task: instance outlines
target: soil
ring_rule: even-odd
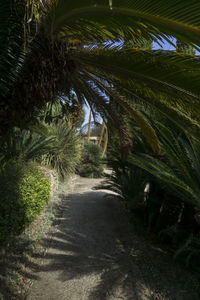
[[[164,251],[152,245],[150,241],[140,236],[129,221],[126,209],[123,204],[113,193],[103,190],[94,190],[93,188],[100,184],[102,180],[98,179],[77,178],[73,190],[68,195],[63,197],[58,216],[50,233],[42,242],[42,246],[46,249],[45,254],[40,252],[36,253],[30,266],[34,280],[26,299],[31,300],[105,300],[116,300],[120,299],[133,300],[199,300],[191,285],[191,277],[180,266],[174,265],[170,256]]]

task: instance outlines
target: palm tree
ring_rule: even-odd
[[[190,137],[186,136],[182,130],[182,132],[171,123],[167,122],[167,126],[158,122],[156,126],[163,150],[161,157],[157,157],[147,152],[131,154],[129,161],[131,164],[143,169],[154,176],[158,181],[163,183],[166,191],[174,195],[186,203],[199,208],[200,206],[200,163],[199,165],[200,157],[200,146],[199,142]]]
[[[108,142],[108,129],[106,128],[104,136],[104,144],[102,152],[101,157],[102,158],[105,156],[107,148]]]
[[[152,0],[150,6],[148,1],[97,1],[84,0],[70,1],[47,1],[44,9],[39,12],[39,16],[32,16],[30,23],[24,23],[24,1],[20,0],[16,7],[15,1],[8,0],[1,11],[1,31],[5,30],[2,41],[7,41],[1,55],[1,59],[6,58],[4,67],[1,71],[1,80],[0,123],[1,135],[5,134],[5,130],[9,127],[17,124],[23,126],[22,120],[28,121],[38,114],[38,109],[42,108],[48,101],[52,102],[59,95],[69,98],[72,92],[76,95],[78,100],[82,105],[87,100],[92,109],[100,112],[104,117],[110,115],[115,125],[121,127],[114,112],[111,113],[107,97],[113,98],[124,112],[128,112],[143,131],[154,151],[160,152],[160,146],[155,131],[141,111],[141,106],[146,105],[168,117],[179,126],[194,136],[198,136],[200,127],[194,119],[198,119],[199,111],[199,85],[198,80],[200,72],[199,60],[194,57],[189,57],[165,51],[134,49],[123,49],[124,41],[145,39],[155,41],[169,40],[167,36],[174,36],[197,47],[200,35],[200,22],[197,17],[200,5],[197,1],[187,4],[187,10],[180,6],[178,0],[167,2]],[[7,15],[12,12],[12,19],[8,22],[4,16],[7,10]],[[30,27],[28,37],[24,40],[24,29]],[[194,118],[189,118],[192,111]],[[10,57],[12,57],[12,65],[10,65]]]
[[[102,142],[104,131],[105,127],[105,123],[103,120],[101,127],[100,135],[98,143],[99,148],[100,147]]]
[[[88,133],[87,140],[89,141],[90,140],[91,132],[91,121],[92,113],[90,109],[89,119],[88,126]]]

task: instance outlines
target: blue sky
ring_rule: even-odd
[[[153,42],[153,49],[157,49],[170,50],[175,50],[175,48],[169,43],[165,41],[164,45],[163,43],[163,48],[159,47],[161,46],[159,45],[155,42]],[[175,43],[176,43],[175,40],[175,39],[171,41]]]

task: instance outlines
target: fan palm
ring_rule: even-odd
[[[200,22],[198,16],[200,5],[199,1],[193,1],[189,4],[185,2],[187,9],[178,0],[165,2],[154,0],[150,3],[146,0],[138,1],[79,0],[73,1],[60,0],[56,1],[50,1],[37,20],[32,19],[32,27],[25,51],[21,51],[20,55],[16,55],[16,49],[8,45],[6,49],[13,55],[15,61],[14,68],[1,72],[1,76],[14,77],[9,81],[9,86],[2,80],[1,90],[4,91],[1,98],[0,121],[1,135],[8,126],[22,123],[22,119],[30,120],[46,102],[53,101],[57,95],[64,95],[69,96],[73,91],[80,103],[85,103],[86,99],[93,110],[97,110],[105,116],[109,114],[120,129],[121,125],[112,110],[111,114],[107,96],[114,99],[123,111],[128,111],[136,122],[142,129],[154,151],[160,152],[159,142],[154,130],[142,113],[135,108],[135,103],[146,104],[168,116],[194,136],[198,136],[200,126],[193,120],[199,116],[199,89],[200,62],[197,58],[164,51],[143,50],[134,48],[124,50],[123,46],[125,41],[147,39],[160,42],[164,39],[169,40],[169,36],[174,36],[192,45],[197,48],[200,38]],[[10,44],[14,41],[20,46],[22,34],[16,37],[14,22],[11,22],[8,39]],[[18,15],[15,1],[9,0],[10,7],[5,5],[4,10],[12,10],[14,15]],[[2,28],[8,25],[3,18]],[[34,23],[37,23],[37,28],[33,35]],[[7,56],[4,51],[2,57]],[[19,22],[23,23],[22,17]]]

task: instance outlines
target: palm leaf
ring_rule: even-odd
[[[136,110],[127,99],[118,93],[114,88],[110,88],[104,83],[99,80],[93,76],[88,76],[97,84],[99,88],[103,88],[107,93],[107,94],[111,96],[116,103],[120,106],[125,109],[125,110],[134,120],[137,124],[142,130],[142,132],[145,136],[148,142],[151,146],[154,152],[159,153],[160,151],[160,145],[159,140],[154,129],[152,127],[149,121],[143,116],[141,112]],[[87,73],[86,76],[88,75]]]
[[[1,96],[8,94],[9,89],[16,80],[23,58],[23,29],[24,7],[24,1],[19,0],[17,8],[13,0],[9,0],[1,3],[1,7],[0,14],[0,62],[1,60],[0,69],[0,90]],[[6,102],[4,108],[4,114],[6,107]]]
[[[166,164],[150,156],[145,154],[140,154],[142,155],[133,155],[129,158],[129,162],[133,165],[134,165],[145,170],[156,177],[158,180],[163,181],[182,190],[183,191],[184,190],[187,196],[184,195],[184,194],[179,192],[179,195],[184,196],[184,200],[188,198],[187,202],[191,203],[191,202],[195,205],[199,205],[199,202],[196,194],[194,190],[186,183],[182,180],[177,177],[177,176],[170,167]],[[178,194],[178,190],[177,193]]]
[[[159,181],[169,183],[169,188],[175,193],[182,199],[187,202],[191,202],[198,206],[200,205],[199,198],[200,188],[199,190],[200,183],[199,160],[200,158],[199,143],[192,139],[188,139],[181,131],[176,129],[168,122],[168,126],[158,123],[156,125],[157,130],[161,143],[164,157],[160,158],[156,158],[146,154],[134,154],[130,156],[130,162],[135,165],[147,171],[151,174],[155,176]]]
[[[76,54],[78,61],[91,72],[96,68],[96,72],[110,76],[111,79],[118,79],[123,78],[123,80],[139,80],[145,82],[149,85],[158,87],[163,86],[167,88],[183,94],[187,94],[187,97],[192,97],[193,101],[197,101],[199,104],[199,97],[197,96],[200,92],[198,80],[200,73],[200,62],[198,58],[187,55],[179,54],[171,52],[156,50],[152,51],[136,49],[117,50],[115,49],[96,49],[88,51],[85,49]]]
[[[200,9],[200,2],[196,0],[191,1],[188,5],[188,2],[172,1],[172,0],[164,2],[160,0],[154,0],[150,2],[146,0],[139,1],[119,0],[112,1],[112,10],[108,0],[96,0],[91,2],[90,0],[77,0],[73,2],[64,0],[60,0],[53,8],[51,17],[47,24],[51,24],[51,33],[59,32],[64,26],[69,26],[73,27],[72,23],[74,24],[78,20],[85,20],[85,28],[87,25],[87,21],[94,21],[104,25],[114,30],[121,25],[121,32],[125,33],[124,27],[139,30],[142,24],[146,31],[153,30],[158,33],[162,32],[168,35],[173,35],[180,39],[198,44],[200,39],[200,22],[198,13]],[[140,27],[135,25],[140,23]]]

